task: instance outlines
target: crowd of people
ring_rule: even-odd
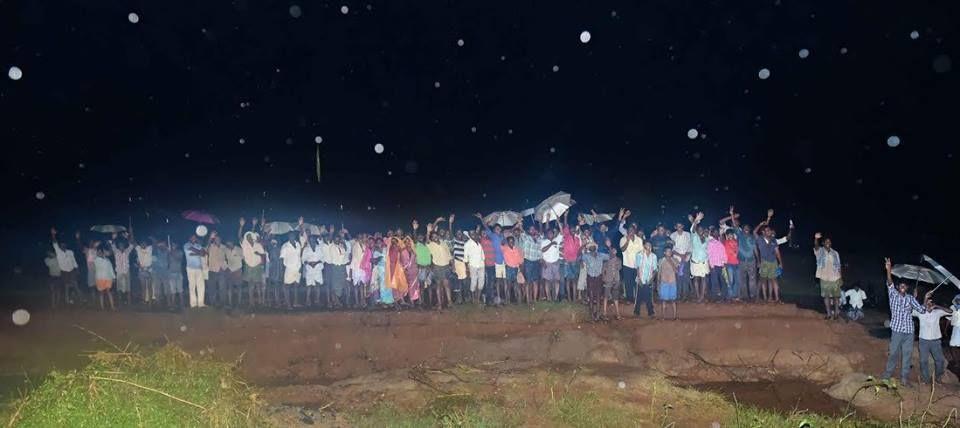
[[[705,225],[702,211],[674,224],[672,233],[661,223],[647,235],[631,218],[631,210],[621,209],[615,217],[616,230],[603,222],[590,221],[598,216],[579,214],[572,223],[567,213],[552,221],[524,223],[523,218],[508,227],[486,223],[480,213],[464,227],[457,227],[454,214],[423,225],[414,219],[410,228],[352,235],[345,227],[307,225],[302,218],[290,225],[291,232],[277,234],[263,218],[239,219],[235,236],[212,229],[204,236],[193,234],[181,245],[170,239],[136,239],[132,227],[103,239],[84,240],[78,231],[73,238],[79,254],[51,228],[52,245],[45,262],[49,270],[52,305],[71,304],[82,296],[81,281],[101,308],[134,305],[134,292],[145,305],[171,308],[216,306],[221,307],[335,308],[417,307],[441,310],[455,304],[528,304],[541,300],[580,302],[589,306],[593,320],[622,318],[620,304],[633,305],[633,314],[655,317],[655,299],[660,302],[660,317],[678,318],[676,300],[781,302],[778,280],[784,264],[778,247],[788,241],[794,228],[778,239],[772,226],[773,209],[754,227],[742,222],[732,206],[726,216],[713,225]],[[828,238],[821,246],[819,233],[815,243],[818,276],[825,285],[828,317],[837,317],[839,292],[839,259]]]

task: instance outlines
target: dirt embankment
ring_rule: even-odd
[[[212,310],[179,314],[74,311],[36,314],[28,327],[0,329],[0,374],[47,372],[52,367],[71,367],[81,363],[78,354],[98,347],[98,339],[73,327],[78,324],[118,344],[132,342],[146,347],[174,340],[188,351],[241,362],[243,376],[266,389],[268,399],[277,403],[318,406],[334,402],[344,406],[360,406],[375,397],[411,397],[410,392],[429,387],[416,373],[434,373],[434,383],[457,379],[451,369],[470,367],[494,367],[504,381],[522,373],[564,368],[580,368],[611,382],[652,373],[685,385],[712,382],[742,382],[798,378],[824,384],[835,383],[856,372],[879,373],[885,360],[886,342],[870,337],[860,323],[824,322],[819,314],[791,306],[701,305],[683,304],[680,321],[627,320],[605,324],[584,323],[582,308],[559,305],[495,309],[461,308],[442,314],[430,312],[374,312],[226,314]],[[856,402],[865,408],[880,406],[874,402]]]

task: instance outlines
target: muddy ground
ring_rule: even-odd
[[[615,392],[620,381],[656,376],[673,384],[720,392],[747,403],[778,410],[803,409],[835,415],[851,408],[868,417],[895,421],[900,411],[895,401],[863,392],[852,406],[820,392],[859,373],[878,374],[885,360],[886,342],[869,334],[882,321],[876,315],[865,324],[824,321],[819,313],[789,305],[680,304],[681,321],[635,319],[599,324],[584,322],[584,308],[574,305],[540,304],[483,309],[466,305],[443,313],[416,311],[273,313],[224,312],[214,309],[176,313],[122,311],[115,313],[86,310],[38,311],[24,328],[3,323],[0,332],[0,376],[8,400],[25,376],[36,380],[52,369],[74,368],[84,363],[83,353],[107,347],[103,339],[122,347],[128,344],[147,349],[172,341],[193,354],[238,362],[243,376],[263,389],[265,399],[272,404],[321,409],[326,412],[354,412],[386,400],[399,405],[418,405],[429,395],[453,389],[467,373],[483,372],[484,385],[525,384],[518,379],[547,373],[579,376],[578,382]],[[955,383],[937,390],[936,414],[944,415],[958,406]],[[907,404],[907,411],[927,401],[918,386],[914,404]],[[78,327],[97,333],[100,339]],[[841,400],[845,391],[834,392]]]

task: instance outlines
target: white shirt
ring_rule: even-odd
[[[620,241],[620,247],[622,248],[626,247],[626,249],[622,251],[623,255],[623,266],[635,269],[636,267],[636,256],[643,248],[643,240],[639,235],[635,235],[633,240],[628,241],[627,236],[622,237]]]
[[[145,247],[138,245],[134,247],[137,254],[137,259],[140,267],[147,268],[152,267],[153,253],[153,249],[151,244]]]
[[[683,255],[690,253],[691,249],[691,234],[687,230],[682,232],[674,232],[670,234],[670,238],[674,243],[673,250],[674,254]]]
[[[482,246],[472,239],[468,239],[464,245],[464,261],[470,268],[475,269],[484,268],[485,255]]]
[[[919,338],[925,340],[940,340],[942,336],[939,324],[939,319],[949,314],[941,309],[935,309],[932,311],[921,314],[915,311],[913,312],[913,316],[919,318],[920,330]]]
[[[61,249],[57,242],[53,244],[59,267],[62,272],[71,272],[78,268],[77,262],[73,252],[69,249],[65,250]]]
[[[326,246],[326,252],[325,262],[329,264],[340,266],[346,266],[349,262],[349,255],[344,246],[338,245],[334,243],[331,243]]]
[[[281,249],[280,257],[285,267],[298,270],[302,263],[301,256],[302,249],[299,243],[295,245],[288,241],[289,242],[284,243]]]
[[[551,242],[555,242],[555,245],[553,245],[548,249],[543,251],[543,255],[542,260],[547,263],[554,263],[559,261],[560,255],[560,248],[562,244],[562,235],[557,235],[553,240],[545,239],[541,239],[539,244],[541,248],[545,247],[551,243]]]
[[[863,301],[867,298],[866,293],[862,290],[850,289],[844,292],[843,296],[851,306],[855,309],[863,309]]]
[[[267,254],[263,246],[260,242],[256,242],[256,234],[254,234],[254,242],[252,245],[247,239],[247,234],[251,234],[253,232],[247,232],[241,242],[241,246],[244,263],[249,267],[257,267],[263,263],[263,258],[260,254]]]
[[[302,261],[305,266],[308,262],[310,263],[323,261],[322,254],[322,250],[319,245],[314,249],[308,245],[303,248],[302,255]],[[317,266],[320,267],[320,265]]]

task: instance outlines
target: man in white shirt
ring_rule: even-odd
[[[284,268],[283,281],[284,285],[283,290],[284,298],[287,304],[288,309],[292,309],[293,305],[290,299],[290,292],[293,291],[295,300],[297,293],[297,288],[301,278],[302,256],[302,237],[298,237],[296,233],[291,232],[286,243],[281,248],[280,259],[282,260]]]
[[[689,265],[692,240],[691,233],[685,230],[685,225],[681,222],[675,223],[675,232],[670,234],[670,238],[673,242],[673,257],[679,262],[677,274],[677,288],[681,298],[686,297],[690,291],[690,280]]]
[[[636,259],[638,254],[643,250],[643,238],[639,232],[636,224],[631,224],[627,229],[622,226],[630,215],[628,210],[621,222],[621,229],[624,236],[620,239],[620,249],[623,255],[623,270],[622,277],[624,282],[626,295],[629,302],[633,304],[637,285],[636,281],[637,273]]]
[[[865,292],[858,285],[854,285],[854,287],[845,291],[843,295],[843,299],[849,306],[847,313],[848,319],[856,321],[862,319],[864,315],[862,311],[864,301],[867,297]]]
[[[930,383],[929,360],[930,356],[934,359],[935,371],[935,380],[939,384],[944,373],[945,363],[945,359],[942,348],[941,339],[940,318],[952,315],[952,311],[947,310],[934,304],[931,299],[926,299],[925,306],[927,311],[922,314],[916,311],[913,312],[913,316],[919,319],[920,330],[919,351],[921,378],[922,383]]]
[[[138,281],[142,290],[145,303],[150,303],[158,298],[158,292],[159,284],[154,284],[152,276],[153,250],[153,246],[143,241],[137,241],[134,248],[137,258],[138,268]],[[131,241],[133,237],[131,233]]]
[[[260,235],[252,231],[248,231],[241,236],[241,249],[243,257],[243,281],[247,282],[249,297],[249,301],[252,308],[258,300],[262,305],[266,305],[266,288],[264,274],[267,253],[261,242]],[[274,295],[276,301],[276,289]],[[272,261],[278,263],[280,261]]]
[[[318,243],[319,239],[315,236],[308,237],[308,244],[303,248],[302,257],[306,290],[306,304],[310,306],[314,305],[319,299],[319,292],[318,290],[316,300],[313,295],[313,290],[324,283],[323,275],[324,267],[322,250]],[[295,296],[294,301],[298,300]]]
[[[78,296],[80,292],[78,285],[79,268],[74,253],[64,244],[58,242],[56,238],[57,230],[52,228],[51,231],[53,247],[61,274],[60,279],[64,286],[64,295],[65,301],[69,304],[74,304],[70,294],[71,289],[75,291]]]
[[[559,300],[560,281],[562,280],[562,275],[560,271],[560,252],[564,237],[553,229],[546,229],[545,238],[540,240],[540,244],[542,255],[541,263],[543,264],[542,275],[546,290],[546,296],[548,300],[553,301]]]
[[[350,260],[349,248],[344,240],[342,235],[335,235],[326,247],[325,274],[327,282],[328,297],[332,300],[331,304],[335,307],[341,307],[347,286],[347,266]]]
[[[469,271],[470,283],[470,290],[473,296],[473,300],[474,304],[479,303],[480,292],[484,289],[485,283],[485,255],[482,247],[479,243],[480,238],[477,231],[474,231],[469,234],[469,238],[464,245],[464,260]]]

